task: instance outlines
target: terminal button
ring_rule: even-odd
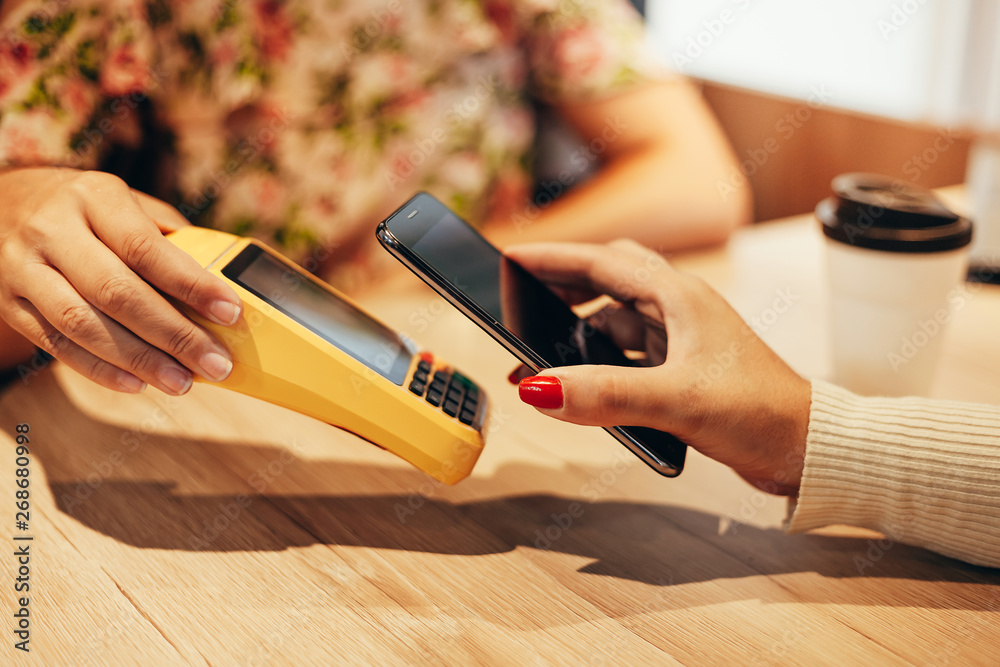
[[[441,392],[436,390],[433,387],[427,392],[426,401],[435,407],[440,406],[443,396]]]
[[[448,383],[449,377],[444,371],[438,371],[434,374],[431,386],[443,392],[445,388]]]

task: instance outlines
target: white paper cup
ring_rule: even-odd
[[[1000,268],[1000,135],[978,138],[974,144],[969,157],[967,184],[968,195],[976,222],[976,238],[970,249],[970,262],[973,267],[982,268],[986,272]]]
[[[954,306],[962,297],[959,289],[967,270],[968,252],[964,249],[928,254],[896,253],[854,247],[826,238],[826,250],[829,300],[832,328],[833,382],[856,393],[883,396],[927,395],[933,383],[944,332],[952,316]]]
[[[967,270],[971,223],[946,210],[930,192],[869,175],[851,174],[834,179],[835,196],[821,203],[816,210],[826,237],[827,282],[830,308],[833,373],[832,381],[858,394],[886,396],[927,395],[932,386],[941,351],[942,340],[955,306],[963,301],[961,288]]]

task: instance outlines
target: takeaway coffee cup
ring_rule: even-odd
[[[945,329],[962,297],[961,288],[968,264],[968,247],[972,238],[972,222],[951,212],[929,191],[881,176],[866,174],[845,174],[833,180],[834,195],[820,203],[815,211],[825,235],[828,288],[832,329],[833,382],[859,394],[884,396],[927,395],[933,381]]]

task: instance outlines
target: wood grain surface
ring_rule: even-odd
[[[658,477],[601,430],[552,422],[521,403],[505,378],[515,360],[414,278],[401,271],[377,291],[358,296],[377,315],[479,381],[497,406],[498,422],[474,475],[455,487],[442,487],[395,457],[346,433],[294,413],[203,384],[184,397],[119,395],[92,385],[58,364],[10,383],[0,395],[0,534],[4,542],[0,662],[7,664],[86,665],[575,664],[1000,664],[1000,574],[886,540],[876,533],[842,526],[790,537],[780,530],[786,502],[755,491],[722,466],[692,452],[685,473],[675,481]],[[780,290],[791,290],[795,303],[762,331],[766,341],[807,377],[822,377],[828,372],[820,238],[815,222],[802,218],[745,228],[723,248],[671,258],[677,266],[705,277],[748,319],[764,316]],[[1000,288],[984,287],[955,315],[934,396],[1000,404]],[[30,535],[30,654],[15,650],[14,535]],[[31,530],[15,530],[15,426],[30,423]]]

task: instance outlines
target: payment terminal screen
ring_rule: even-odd
[[[344,301],[306,276],[288,267],[257,246],[249,245],[223,270],[223,274],[354,358],[398,385],[403,385],[412,357],[412,351],[406,342],[395,333]]]

